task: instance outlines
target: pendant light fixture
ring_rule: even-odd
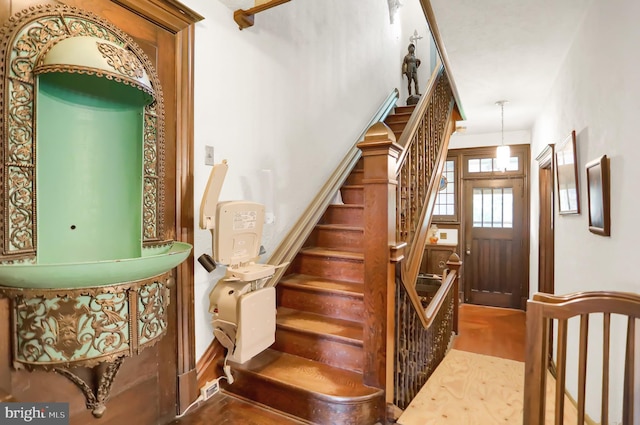
[[[497,147],[496,158],[496,163],[497,169],[501,171],[505,171],[508,165],[510,158],[510,147],[504,144],[504,105],[509,102],[505,100],[500,100],[495,103],[501,107],[501,145]]]

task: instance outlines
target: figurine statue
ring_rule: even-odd
[[[416,95],[420,96],[418,81],[418,75],[417,70],[421,63],[420,59],[416,58],[415,53],[415,46],[412,42],[408,47],[408,54],[404,58],[402,68],[402,73],[407,76],[408,82],[408,93],[411,98],[412,94],[412,90],[411,85],[413,80]]]

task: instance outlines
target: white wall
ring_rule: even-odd
[[[457,132],[452,135],[449,146],[450,149],[470,148],[492,146],[497,146],[501,144],[502,140],[502,135],[500,132],[496,133],[489,133],[467,134],[463,132]],[[504,136],[504,145],[530,144],[531,140],[531,134],[529,130],[521,130],[519,131],[505,131]]]
[[[200,201],[211,167],[204,165],[204,145],[213,145],[216,163],[227,158],[230,167],[219,200],[244,199],[266,203],[267,211],[275,214],[275,223],[265,225],[263,241],[268,257],[296,221],[347,151],[355,142],[379,106],[393,89],[402,87],[401,62],[406,51],[401,18],[391,25],[386,1],[369,2],[366,7],[358,0],[293,1],[256,15],[254,26],[240,31],[232,18],[233,10],[214,0],[183,0],[184,4],[206,17],[196,27],[195,70],[195,236],[194,259],[205,253],[211,254],[211,234],[197,227]],[[200,358],[212,339],[208,294],[223,272],[220,268],[210,275],[196,261],[195,268],[195,309],[196,357]],[[416,7],[405,5],[398,13],[402,14]],[[419,4],[418,0],[406,0],[407,4]]]
[[[594,0],[573,42],[546,104],[532,131],[532,158],[536,157],[548,143],[559,143],[575,128],[577,135],[581,215],[555,216],[555,289],[558,294],[589,290],[612,290],[640,293],[640,282],[632,266],[638,261],[640,232],[637,219],[640,202],[638,185],[640,181],[640,148],[638,130],[635,124],[640,108],[640,79],[638,75],[640,64],[637,43],[640,38],[640,26],[636,23],[640,12],[640,2],[624,0]],[[588,213],[585,164],[603,154],[610,158],[611,178],[611,237],[603,237],[588,232]],[[538,222],[538,166],[534,159],[532,166],[531,253],[531,291],[537,291]],[[611,420],[620,421],[623,352],[619,348],[623,342],[620,333],[612,343],[615,362],[620,368],[612,386],[612,401],[618,403],[611,407]],[[595,349],[590,355],[589,368],[594,371],[600,370],[601,354]],[[599,404],[595,399],[587,400],[588,413],[599,420]],[[587,383],[588,390],[601,387],[597,379]],[[568,376],[570,384],[577,375],[572,368]],[[617,331],[624,331],[623,323],[618,323]],[[577,345],[571,341],[569,345],[570,350]],[[575,387],[572,383],[570,388],[575,396]]]

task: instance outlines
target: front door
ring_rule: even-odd
[[[523,242],[522,233],[523,182],[521,178],[467,181],[465,185],[465,196],[467,208],[465,227],[467,232],[466,241],[466,282],[468,293],[465,297],[470,303],[501,307],[519,308],[523,276],[522,257]]]
[[[465,271],[464,290],[465,302],[496,307],[523,308],[523,298],[528,297],[528,236],[526,175],[524,169],[528,151],[512,157],[512,169],[505,172],[499,172],[492,168],[491,163],[496,164],[492,157],[473,159],[474,155],[465,157],[465,177],[463,185],[464,209],[464,253]],[[487,164],[486,168],[481,165],[475,173],[474,164],[475,159],[479,164]]]

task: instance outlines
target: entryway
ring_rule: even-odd
[[[459,149],[449,150],[448,161],[455,172],[446,175],[448,181],[456,181],[455,187],[447,189],[439,194],[433,220],[442,230],[459,229],[458,252],[464,264],[461,275],[461,297],[465,303],[524,310],[529,291],[529,145],[512,145],[510,162],[504,170],[498,168],[494,147]]]

